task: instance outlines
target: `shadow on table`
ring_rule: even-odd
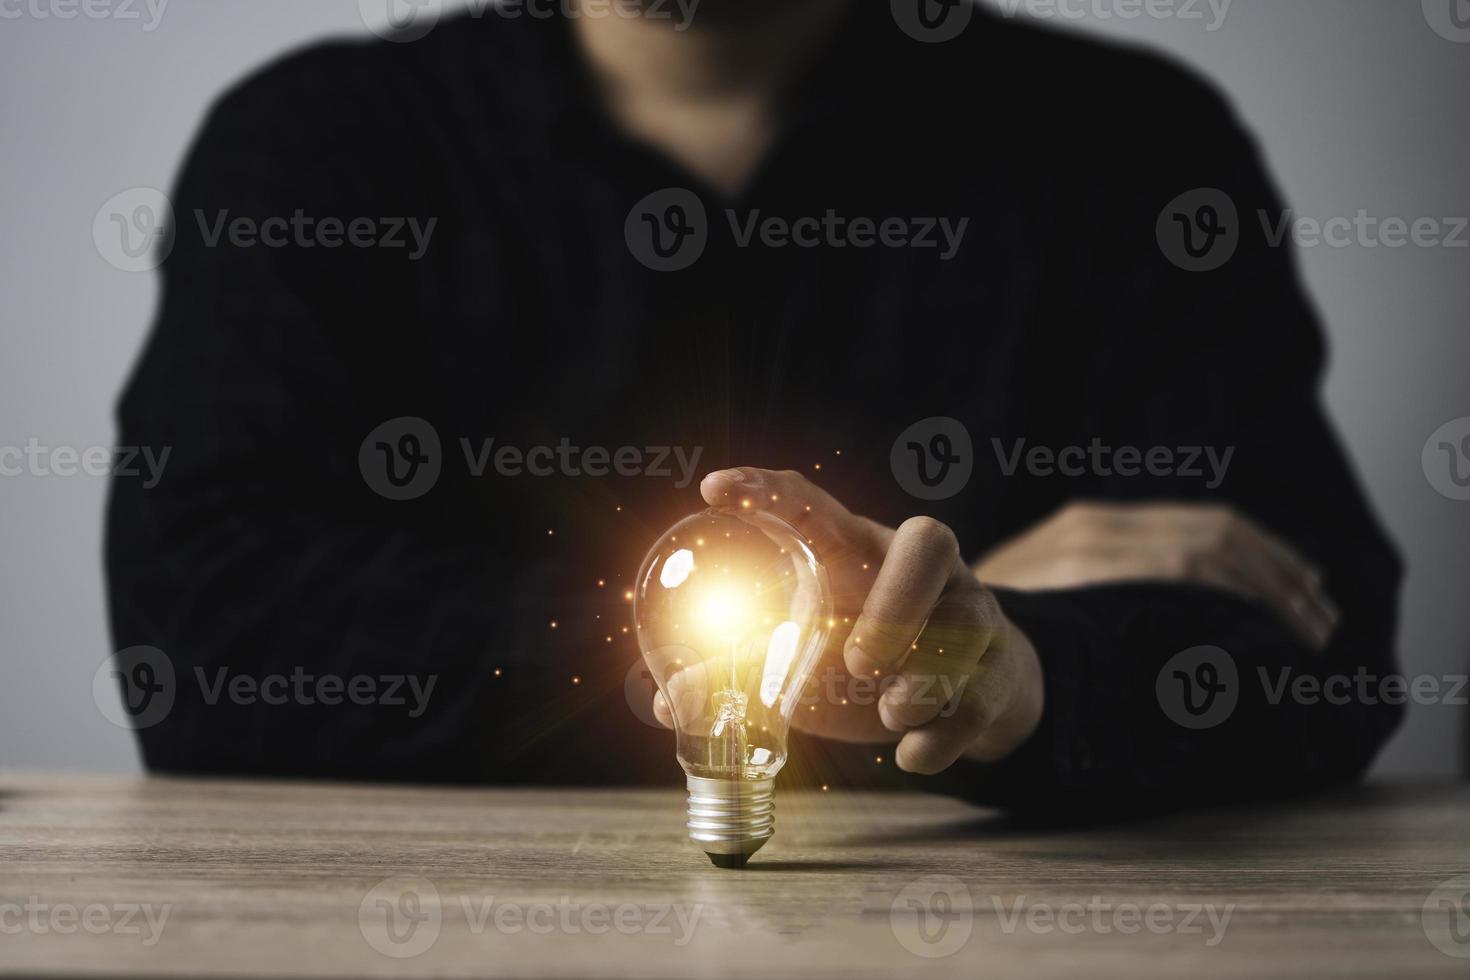
[[[1261,798],[1257,800],[1159,808],[1087,813],[1061,811],[1027,812],[982,811],[975,817],[900,829],[892,832],[859,834],[842,840],[846,844],[873,846],[900,843],[961,841],[998,841],[1044,838],[1060,841],[1075,835],[1093,843],[1108,842],[1125,848],[1133,842],[1155,854],[1175,848],[1192,851],[1206,838],[1214,852],[1261,848],[1263,826],[1278,827],[1284,817],[1309,818],[1316,813],[1338,818],[1348,809],[1374,808],[1401,798],[1404,788],[1391,785],[1361,784],[1319,792]]]
[[[816,872],[869,871],[908,867],[908,863],[877,860],[856,861],[786,860],[778,860],[754,861],[743,869],[745,873]]]

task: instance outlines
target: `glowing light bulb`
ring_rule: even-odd
[[[679,761],[688,778],[688,835],[719,867],[742,867],[774,831],[774,778],[787,759],[787,738],[791,717],[822,651],[832,613],[832,599],[826,571],[804,538],[792,526],[767,513],[742,506],[731,511],[713,509],[688,517],[664,533],[645,557],[634,588],[634,614],[638,640],[646,663],[671,714]],[[699,541],[696,551],[684,545]]]

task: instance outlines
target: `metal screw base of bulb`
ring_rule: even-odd
[[[750,780],[716,779],[688,776],[687,780],[688,792],[688,829],[690,839],[705,852],[717,867],[738,869],[745,866],[751,856],[772,836],[774,829],[774,779]]]

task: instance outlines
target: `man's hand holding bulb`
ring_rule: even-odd
[[[964,561],[954,534],[939,521],[915,517],[894,530],[854,514],[798,473],[742,468],[709,474],[700,487],[707,504],[725,509],[763,509],[785,520],[808,537],[827,566],[836,602],[833,633],[814,676],[819,682],[835,671],[878,681],[877,711],[866,698],[802,704],[792,725],[818,736],[865,743],[898,742],[894,758],[901,769],[923,774],[941,772],[962,756],[992,762],[1013,752],[1038,728],[1043,711],[1041,662],[1027,637],[1010,621]],[[660,696],[654,710],[666,725],[672,720]]]

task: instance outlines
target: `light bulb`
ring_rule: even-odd
[[[826,571],[804,537],[786,522],[763,511],[710,509],[680,521],[661,536],[642,563],[634,593],[634,617],[642,655],[672,715],[679,761],[688,778],[688,836],[720,867],[742,867],[774,831],[774,778],[786,760],[789,723],[825,644],[832,602]]]

